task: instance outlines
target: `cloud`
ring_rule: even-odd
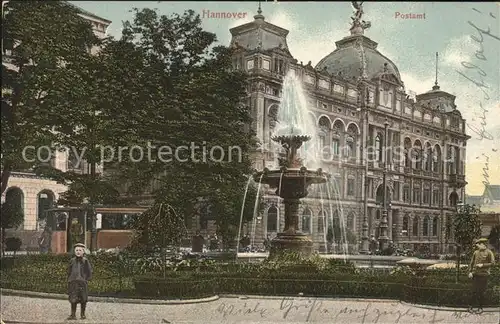
[[[459,68],[461,67],[461,62],[470,61],[475,51],[480,49],[479,43],[473,40],[470,35],[464,35],[457,38],[452,38],[444,51],[443,56],[443,62],[450,67]]]
[[[291,53],[299,62],[302,61],[305,65],[310,60],[314,67],[321,59],[330,53],[335,49],[335,41],[340,39],[347,35],[343,30],[332,26],[332,22],[325,22],[314,30],[312,25],[301,25],[296,23],[299,19],[282,8],[280,8],[266,20],[273,24],[289,30],[289,34],[287,38],[288,46]]]

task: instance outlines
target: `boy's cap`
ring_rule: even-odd
[[[480,243],[487,243],[488,241],[488,239],[486,238],[479,238],[481,239],[477,239],[475,243],[477,244]]]
[[[85,249],[87,247],[82,243],[78,243],[74,245],[74,248],[79,247],[81,247]]]

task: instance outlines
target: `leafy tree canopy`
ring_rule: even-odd
[[[470,254],[473,249],[474,241],[481,236],[481,223],[479,217],[480,209],[474,205],[470,205],[466,204],[461,208],[458,211],[456,215],[453,220],[453,229],[455,240],[459,245],[460,243],[462,249],[466,254]]]
[[[110,157],[109,168],[114,170],[116,183],[125,187],[130,194],[139,194],[152,189],[158,200],[170,204],[181,214],[191,216],[201,197],[217,206],[217,213],[224,213],[239,218],[237,197],[243,197],[247,176],[252,170],[248,151],[254,143],[252,134],[244,129],[250,121],[248,108],[241,104],[245,97],[246,75],[237,71],[231,71],[231,50],[222,46],[214,46],[216,36],[202,29],[200,17],[190,10],[181,15],[164,16],[151,9],[135,10],[135,19],[125,22],[121,40],[110,40],[99,54],[106,63],[102,70],[109,71],[107,83],[115,87],[107,97],[111,101],[120,103],[120,108],[114,115],[113,126],[122,131],[124,136],[114,135],[115,145],[137,146],[144,148],[144,155],[142,159],[127,152],[120,156]],[[235,202],[229,206],[221,201]]]
[[[6,190],[11,172],[31,169],[41,164],[36,155],[36,149],[44,145],[54,149],[60,139],[55,131],[65,126],[62,122],[73,116],[76,107],[70,105],[74,98],[83,96],[78,80],[72,77],[81,74],[83,64],[90,59],[89,49],[98,44],[99,40],[93,33],[90,23],[79,16],[76,8],[65,1],[10,1],[4,5],[5,14],[2,18],[3,30],[3,47],[6,55],[2,63],[2,112],[1,117],[2,135],[1,158],[2,178],[1,187],[2,193]]]

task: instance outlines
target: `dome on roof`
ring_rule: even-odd
[[[391,74],[396,78],[398,83],[402,84],[401,77],[398,69],[395,64],[376,49],[377,43],[363,35],[353,35],[344,38],[336,43],[337,48],[321,60],[316,66],[316,70],[325,70],[329,73],[335,75],[339,75],[348,80],[358,79],[363,76],[370,80],[377,77],[382,74]]]

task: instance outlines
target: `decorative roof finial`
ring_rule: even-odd
[[[435,76],[435,84],[432,89],[435,90],[439,90],[440,88],[438,84],[438,52],[436,52],[436,65],[435,69],[436,67]]]
[[[254,16],[254,19],[259,19],[264,20],[264,16],[262,15],[261,2],[260,0],[259,0],[259,4],[257,12],[257,15]]]
[[[356,11],[354,13],[354,17],[351,17],[352,21],[352,25],[350,29],[351,35],[362,35],[364,32],[364,30],[371,27],[371,22],[367,21],[361,20],[361,18],[364,12],[362,7],[363,1],[353,1],[351,2],[353,7]]]

